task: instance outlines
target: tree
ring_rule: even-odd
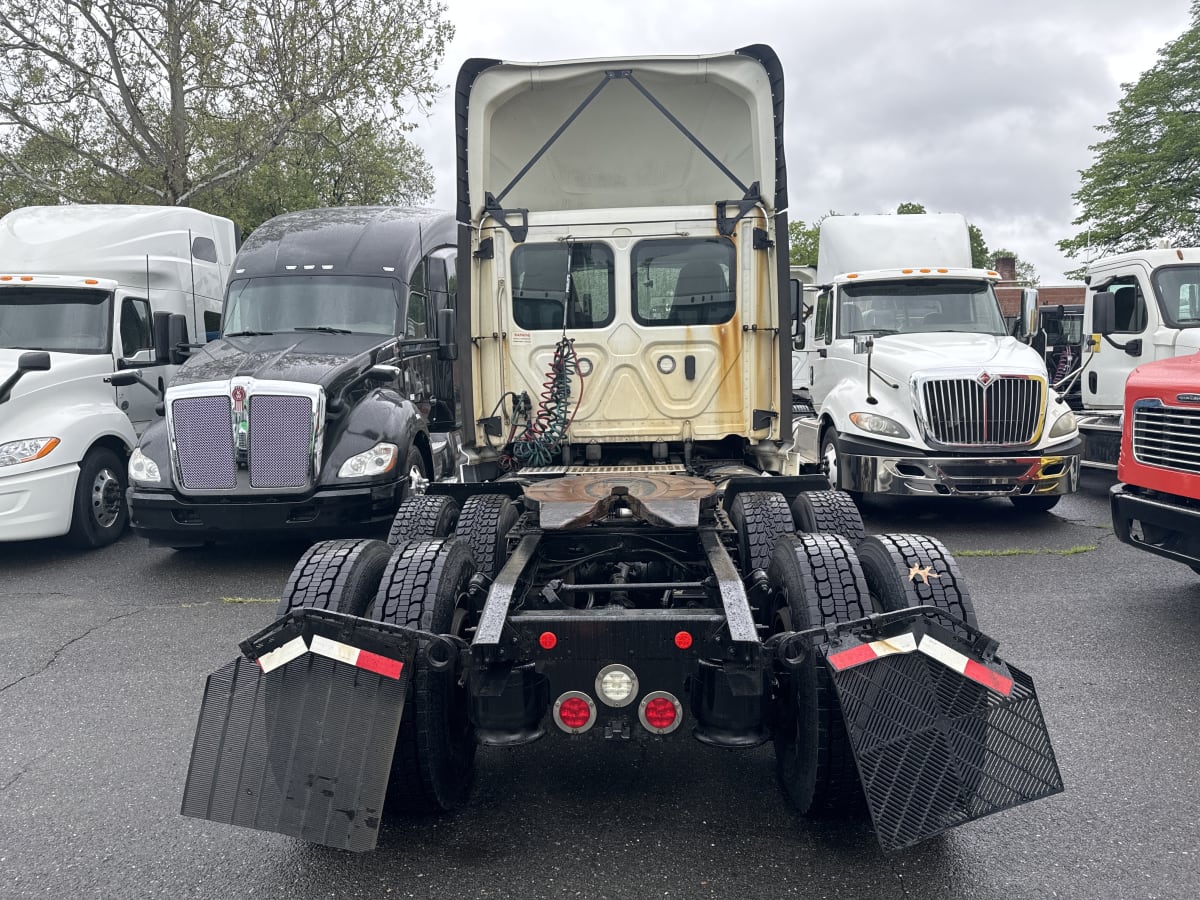
[[[788,222],[789,252],[789,261],[791,266],[816,266],[818,254],[820,218],[809,225],[800,220]]]
[[[15,206],[29,201],[128,202],[201,206],[266,214],[272,207],[420,199],[430,195],[430,173],[419,149],[406,140],[405,109],[427,107],[437,91],[432,78],[453,30],[436,0],[43,0],[0,0],[0,120],[9,126],[0,133],[0,205]]]
[[[1158,62],[1134,83],[1123,85],[1124,95],[1099,131],[1107,137],[1090,147],[1095,155],[1093,164],[1081,172],[1081,186],[1073,196],[1081,210],[1073,223],[1082,229],[1074,236],[1058,242],[1058,248],[1072,258],[1085,254],[1099,256],[1152,246],[1158,239],[1192,247],[1200,242],[1200,81],[1200,0],[1194,0],[1191,11],[1192,24],[1182,35],[1159,50]]]

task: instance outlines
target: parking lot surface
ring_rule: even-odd
[[[178,811],[205,676],[237,655],[237,642],[273,620],[274,602],[303,547],[262,545],[177,553],[129,536],[105,550],[80,555],[54,542],[0,545],[0,897],[209,898],[271,897],[586,898],[716,897],[757,898],[1192,898],[1200,896],[1200,787],[1196,751],[1200,727],[1200,575],[1116,542],[1108,523],[1107,476],[1087,473],[1082,490],[1047,515],[1019,515],[1005,502],[867,501],[863,514],[869,531],[931,533],[954,552],[969,585],[983,630],[1000,641],[1001,655],[1034,677],[1066,785],[1064,794],[975,822],[904,853],[883,855],[868,825],[798,820],[775,785],[773,750],[720,751],[689,741],[614,746],[549,740],[516,750],[481,749],[470,804],[452,815],[386,823],[378,851],[356,855],[307,845],[296,840],[182,817]]]

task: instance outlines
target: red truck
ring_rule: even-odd
[[[1117,473],[1121,482],[1112,487],[1110,497],[1114,531],[1123,543],[1187,564],[1200,574],[1200,353],[1150,362],[1135,369],[1126,382],[1120,458]]]

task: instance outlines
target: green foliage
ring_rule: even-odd
[[[973,224],[968,223],[968,231],[972,266],[976,268],[987,268],[991,257],[981,231],[978,227]]]
[[[902,215],[917,214],[923,214],[927,213],[926,208],[921,204],[913,202],[903,202],[897,206],[896,214]]]
[[[1159,51],[1158,62],[1135,83],[1123,85],[1124,97],[1099,130],[1106,138],[1089,148],[1095,153],[1093,165],[1081,172],[1081,188],[1073,195],[1081,211],[1073,223],[1081,228],[1076,235],[1058,242],[1058,248],[1071,257],[1095,257],[1148,247],[1163,239],[1177,246],[1200,246],[1200,74],[1200,0],[1194,0],[1190,28]]]
[[[818,253],[820,218],[809,225],[802,221],[792,221],[788,223],[789,249],[789,260],[791,266],[816,266]]]
[[[235,215],[241,224],[253,226],[273,211],[307,206],[418,201],[431,195],[431,173],[419,149],[408,140],[407,112],[427,107],[437,92],[433,77],[453,30],[440,0],[345,0],[333,6],[321,0],[142,0],[138,3],[96,3],[92,0],[0,1],[0,119],[10,126],[0,134],[0,208],[39,202],[124,202],[190,205]]]

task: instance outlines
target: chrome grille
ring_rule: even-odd
[[[977,378],[961,378],[929,380],[921,384],[921,396],[930,437],[939,444],[959,446],[1019,446],[1031,444],[1038,439],[1045,397],[1045,384],[1037,378],[996,376],[987,384],[982,384]]]
[[[312,404],[308,397],[265,394],[251,396],[249,406],[250,439],[249,448],[250,476],[251,486],[255,488],[285,488],[302,487],[307,483],[312,439]]]
[[[183,488],[194,490],[216,490],[233,488],[236,482],[230,398],[223,396],[202,396],[175,400],[171,405],[173,430]]]
[[[1154,402],[1135,405],[1133,413],[1132,447],[1135,460],[1145,464],[1200,475],[1200,409],[1168,407]]]

